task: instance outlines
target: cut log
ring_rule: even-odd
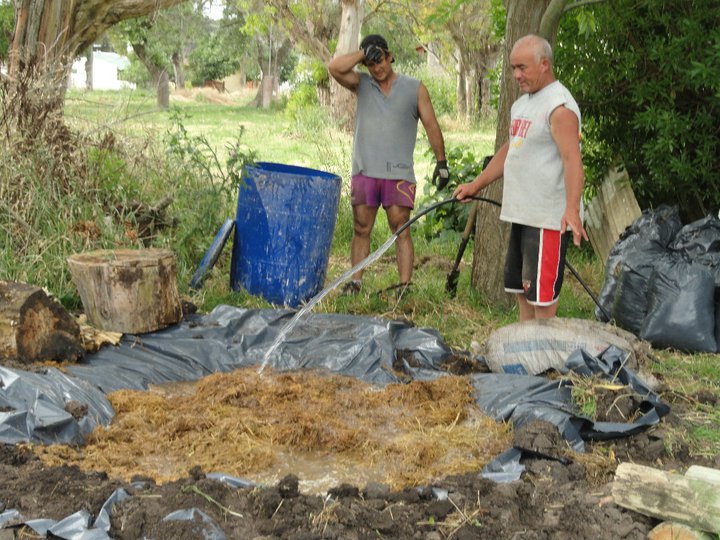
[[[648,540],[713,540],[713,535],[696,530],[682,524],[669,522],[663,522],[651,530],[647,535]]]
[[[177,289],[175,256],[170,250],[156,249],[133,250],[129,249],[103,250],[73,255],[68,260],[72,278],[78,290],[89,324],[101,330],[136,334],[150,332],[178,323],[182,316],[181,300]]]
[[[622,463],[617,467],[612,489],[615,504],[658,519],[680,523],[695,529],[716,534],[720,532],[720,486],[710,481],[666,472],[649,467],[628,463]]]
[[[689,478],[694,478],[706,481],[714,484],[720,487],[720,470],[696,465],[691,465],[685,473],[685,476]]]
[[[40,288],[24,283],[0,281],[0,358],[25,363],[47,360],[75,362],[85,355],[80,338],[80,327],[73,317],[56,301],[50,297]]]

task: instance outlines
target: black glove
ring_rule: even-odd
[[[433,185],[436,185],[439,191],[445,188],[446,185],[448,184],[450,175],[446,160],[439,160],[436,164],[434,172],[432,177],[432,181]]]
[[[366,62],[376,64],[382,61],[384,55],[384,51],[376,45],[370,44],[363,50]]]

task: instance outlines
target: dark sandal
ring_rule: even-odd
[[[341,295],[346,296],[355,295],[359,293],[361,289],[361,281],[357,280],[352,280],[344,285],[341,291]]]

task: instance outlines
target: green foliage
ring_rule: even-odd
[[[119,79],[133,83],[139,88],[150,88],[150,73],[134,52],[129,52],[127,56],[131,64],[125,69],[118,73],[118,77]]]
[[[309,116],[314,116],[313,113],[318,103],[317,92],[316,86],[309,82],[303,82],[294,88],[286,104],[285,111],[288,118],[296,122],[301,122]]]
[[[686,220],[696,219],[720,208],[720,184],[717,173],[720,168],[720,135],[716,127],[720,124],[720,28],[717,24],[717,3],[713,0],[699,0],[692,2],[660,2],[656,0],[614,0],[585,7],[574,17],[565,17],[558,37],[557,56],[557,74],[572,90],[583,110],[584,154],[589,184],[598,184],[609,164],[619,160],[626,166],[642,208],[664,203],[678,204]]]
[[[434,110],[437,116],[446,115],[451,116],[455,116],[457,112],[457,91],[455,79],[449,74],[430,69],[424,62],[423,64],[399,64],[394,69],[403,74],[420,79],[426,86],[430,95]]]
[[[482,170],[483,158],[478,159],[465,145],[446,149],[446,156],[450,173],[450,183],[440,192],[431,182],[431,178],[427,179],[424,190],[422,205],[426,206],[451,197],[454,190],[459,184],[470,182],[476,178]],[[463,232],[468,217],[470,204],[446,204],[425,217],[421,229],[425,238],[429,239],[446,236],[450,233]],[[427,152],[429,156],[433,157],[431,152]],[[430,173],[434,172],[432,167]]]
[[[491,0],[491,16],[493,23],[493,34],[498,37],[498,39],[504,38],[505,34],[507,13],[505,8],[505,4],[503,0]]]
[[[207,186],[212,198],[222,195],[232,199],[238,191],[242,177],[242,170],[245,164],[252,164],[255,160],[255,151],[241,144],[244,128],[240,126],[239,133],[227,143],[227,157],[224,162],[216,150],[208,141],[204,135],[191,135],[182,122],[187,117],[177,107],[170,110],[171,125],[165,134],[166,153],[178,166],[184,176],[200,179]]]
[[[119,149],[112,136],[82,137],[67,132],[52,141],[40,138],[30,142],[16,136],[4,137],[2,142],[5,159],[0,170],[0,187],[4,194],[0,216],[0,258],[3,262],[1,279],[29,283],[48,288],[69,308],[77,306],[78,300],[68,272],[66,260],[69,255],[86,250],[120,247],[141,247],[138,237],[128,233],[136,224],[133,213],[124,211],[139,193],[147,178],[145,168],[140,162],[131,168],[125,166],[124,159],[139,149]],[[152,198],[144,188],[143,197]]]
[[[124,155],[116,147],[99,146],[101,147],[90,147],[87,152],[88,175],[94,179],[97,186],[98,198],[105,206],[111,206],[119,201],[140,200],[142,193],[140,179],[134,176]]]
[[[11,45],[14,28],[14,8],[12,3],[6,0],[2,0],[0,3],[0,58],[3,62],[7,62],[9,50]]]
[[[199,86],[206,80],[218,80],[232,74],[240,67],[240,59],[237,51],[227,47],[227,43],[222,36],[212,35],[210,38],[202,42],[193,50],[188,59],[189,65],[189,71],[192,83]]]
[[[164,137],[169,170],[174,174],[178,188],[172,192],[178,208],[190,209],[178,221],[172,233],[166,240],[172,248],[184,273],[191,273],[194,265],[201,259],[208,245],[208,239],[228,217],[234,215],[234,204],[242,179],[244,166],[255,162],[255,152],[242,144],[243,127],[233,139],[227,141],[227,156],[224,160],[204,135],[191,135],[183,123],[188,117],[175,107],[170,112],[171,124]]]
[[[404,70],[409,70],[410,66],[424,64],[426,55],[417,52],[418,39],[410,30],[412,22],[398,9],[383,13],[383,17],[374,17],[364,23],[361,32],[361,37],[371,34],[379,34],[384,36],[395,59],[395,66],[402,65]],[[395,69],[402,72],[396,67]]]

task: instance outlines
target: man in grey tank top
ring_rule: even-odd
[[[584,175],[580,147],[580,111],[570,92],[554,77],[552,66],[552,50],[547,40],[535,35],[529,35],[517,40],[510,54],[510,67],[523,95],[512,105],[509,139],[497,152],[486,168],[472,182],[458,186],[453,195],[462,200],[474,195],[500,177],[504,178],[501,220],[512,223],[504,276],[505,290],[516,295],[521,320],[552,317],[556,315],[563,274],[567,246],[571,237],[576,246],[588,238],[583,226],[582,198]]]
[[[327,66],[330,73],[337,82],[357,95],[352,165],[351,196],[354,221],[354,232],[351,247],[351,262],[353,267],[370,254],[371,234],[380,204],[385,210],[390,228],[393,234],[408,221],[414,205],[416,182],[414,171],[413,154],[416,143],[418,118],[422,121],[437,162],[432,181],[441,189],[447,184],[449,177],[445,154],[444,140],[426,87],[421,81],[395,72],[392,66],[394,58],[385,39],[378,35],[368,35],[361,41],[360,50],[335,57]],[[414,250],[409,227],[396,238],[396,249],[399,284],[403,292],[412,279]],[[346,288],[347,292],[359,292],[363,271],[358,271]],[[367,68],[368,74],[355,69],[359,63]]]

